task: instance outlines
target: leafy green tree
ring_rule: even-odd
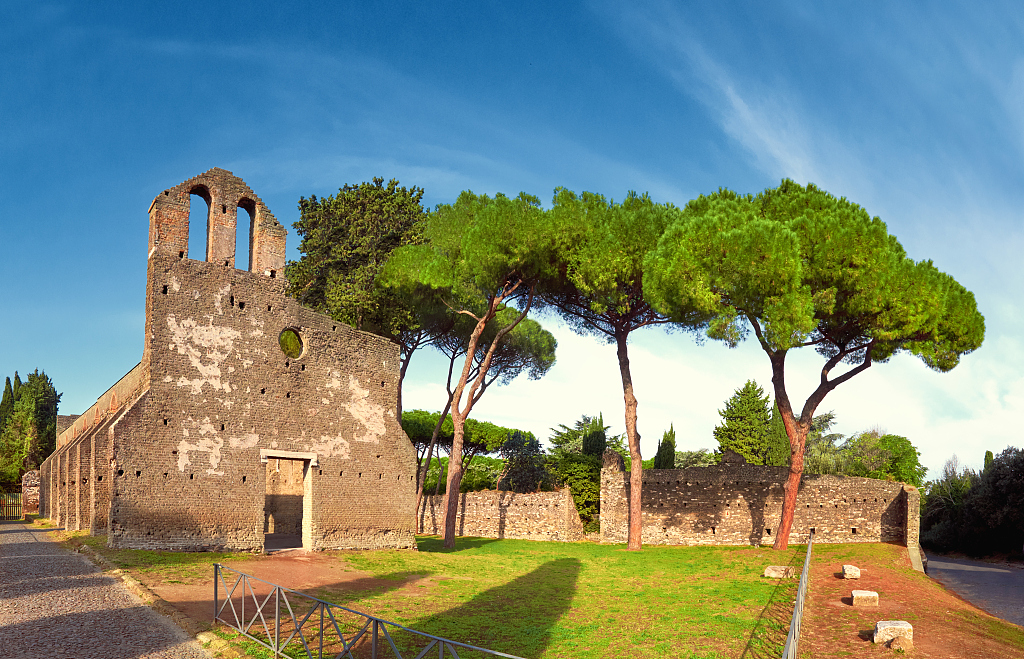
[[[558,483],[569,488],[579,513],[585,525],[591,530],[595,528],[599,514],[600,496],[600,474],[603,462],[603,455],[606,449],[614,450],[625,457],[628,453],[620,436],[608,437],[603,414],[595,416],[584,415],[571,427],[561,424],[552,430],[552,434],[548,441],[554,446],[547,460],[548,468]]]
[[[966,467],[961,468],[957,455],[953,455],[945,464],[939,478],[928,483],[925,488],[925,504],[921,519],[921,541],[923,545],[938,551],[947,551],[963,548],[968,531],[966,504],[970,491],[980,482],[980,475]]]
[[[490,353],[489,348],[500,328],[508,326],[518,314],[513,308],[503,307],[496,315],[496,321],[486,328],[480,338],[475,362],[468,378],[473,382],[478,378],[484,359],[491,353],[490,369],[480,382],[479,395],[483,394],[492,384],[504,385],[525,373],[529,379],[540,379],[554,363],[557,343],[553,336],[538,323],[527,317],[510,330],[494,352]],[[454,435],[454,426],[449,414],[454,393],[453,375],[456,361],[465,357],[470,337],[475,324],[468,316],[455,316],[451,331],[435,339],[434,347],[449,359],[446,383],[447,399],[442,414],[433,415],[434,430],[424,447],[426,454],[426,464],[430,463],[439,438],[445,438],[440,444],[450,452]],[[417,474],[417,511],[423,504],[426,473],[421,467],[422,461],[418,459]],[[421,432],[417,425],[413,432]],[[442,492],[438,485],[436,493]]]
[[[559,267],[566,274],[543,292],[544,302],[556,309],[570,327],[579,334],[598,336],[615,345],[624,399],[625,426],[630,455],[630,484],[628,550],[641,549],[642,458],[637,428],[638,404],[634,391],[628,353],[628,340],[631,333],[645,327],[670,323],[670,319],[649,305],[644,292],[644,258],[658,243],[666,227],[676,219],[679,210],[671,205],[655,204],[649,197],[630,192],[622,203],[617,204],[600,195],[586,192],[579,195],[560,187],[555,192],[550,218],[562,238]],[[704,318],[680,307],[672,320],[679,329],[698,326]]]
[[[718,411],[723,421],[714,429],[713,434],[719,445],[719,451],[732,450],[745,457],[749,464],[763,465],[768,444],[770,419],[769,406],[769,398],[754,380],[748,380],[742,387],[736,390],[723,409]]]
[[[847,439],[841,434],[828,432],[834,424],[835,420],[834,412],[829,412],[825,414],[815,416],[812,422],[812,427],[807,436],[805,448],[805,472],[816,474],[851,475],[851,467],[852,453]]]
[[[61,394],[57,393],[51,380],[45,373],[35,369],[23,382],[16,372],[12,387],[5,386],[4,400],[9,411],[0,428],[0,482],[15,482],[27,471],[37,468],[56,448],[56,432],[57,410]],[[12,383],[8,377],[7,386]]]
[[[30,399],[32,407],[32,423],[33,427],[32,440],[28,445],[25,467],[26,471],[36,469],[56,448],[56,430],[58,406],[62,394],[57,393],[52,381],[45,373],[37,369],[28,375],[26,381],[19,389],[19,399]]]
[[[675,452],[674,468],[679,469],[683,469],[691,467],[704,467],[718,464],[718,456],[713,452],[708,449],[700,449],[693,451],[679,451]]]
[[[465,469],[464,477],[460,485],[460,492],[470,492],[492,490],[496,488],[498,478],[504,468],[504,462],[500,459],[481,455],[477,455]],[[438,494],[445,494],[445,479],[449,458],[441,457],[432,460],[429,468],[425,469],[427,489],[436,489]]]
[[[546,468],[544,452],[538,440],[529,432],[516,431],[509,436],[499,450],[499,454],[505,461],[505,469],[499,479],[498,488],[520,493],[535,492],[550,486],[550,475]],[[449,484],[454,481],[449,477]]]
[[[493,198],[468,192],[462,193],[454,204],[440,206],[428,216],[424,230],[425,244],[404,246],[394,251],[388,265],[388,277],[417,280],[438,292],[453,311],[471,318],[475,323],[467,343],[463,366],[452,392],[450,410],[453,421],[453,446],[447,478],[444,530],[444,547],[454,548],[458,500],[452,493],[458,492],[462,476],[462,456],[466,420],[479,400],[495,354],[505,338],[526,316],[532,306],[538,284],[553,275],[555,247],[552,230],[537,199],[524,193],[513,199],[500,194]],[[520,309],[518,315],[503,324],[498,311],[514,305]],[[481,337],[492,323],[498,328],[491,343],[482,350]]]
[[[919,487],[923,486],[927,469],[919,463],[919,453],[907,438],[890,434],[882,434],[877,431],[869,431],[854,436],[843,446],[849,456],[849,465],[844,473],[851,475],[903,482]]]
[[[726,189],[690,202],[647,260],[645,289],[652,306],[669,316],[697,308],[714,314],[707,335],[735,346],[751,330],[772,364],[775,398],[790,441],[790,463],[780,526],[773,547],[784,550],[788,544],[804,462],[805,442],[818,406],[829,392],[877,362],[884,362],[900,351],[920,357],[930,368],[945,372],[957,366],[961,356],[979,348],[984,336],[984,320],[971,293],[928,261],[913,262],[880,219],[871,217],[860,207],[816,188],[786,181],[755,196],[740,196]],[[789,350],[812,346],[824,359],[819,383],[800,409],[793,406],[787,390],[785,365]],[[842,363],[851,367],[838,376],[832,371]]]
[[[303,257],[288,264],[287,274],[292,295],[306,306],[322,311],[351,326],[387,336],[393,336],[404,319],[394,316],[384,290],[377,286],[377,278],[392,251],[402,246],[421,242],[425,212],[421,204],[424,189],[400,187],[394,178],[385,187],[383,178],[374,178],[372,183],[346,184],[334,195],[324,198],[301,198],[299,202],[300,219],[293,224],[301,239],[299,250]]]
[[[994,455],[992,451],[989,450],[985,452],[984,461],[984,471],[988,471],[993,463],[994,461]]]
[[[299,202],[300,218],[294,225],[300,239],[300,260],[289,262],[286,271],[289,282],[289,293],[304,305],[352,326],[396,341],[401,347],[398,411],[400,417],[402,383],[413,353],[446,331],[444,314],[435,301],[408,290],[398,291],[380,285],[379,276],[392,251],[402,246],[421,243],[426,214],[421,204],[423,189],[401,187],[394,178],[385,186],[382,178],[374,178],[372,183],[346,184],[334,196],[301,198]]]
[[[676,435],[671,423],[670,428],[665,431],[657,449],[653,465],[653,469],[675,469],[675,447]]]
[[[969,542],[962,546],[970,554],[981,555],[995,552],[1020,553],[1024,544],[1024,448],[1008,447],[994,458],[990,467],[979,476],[976,486],[969,491],[965,502],[966,538]]]
[[[35,424],[35,407],[33,398],[29,396],[22,396],[14,405],[6,426],[0,435],[0,482],[13,483],[18,481],[23,473],[28,470],[30,447],[37,442],[37,430]]]
[[[600,476],[602,461],[600,457],[585,453],[567,452],[556,458],[549,458],[549,469],[559,484],[569,488],[582,521],[586,525],[591,525],[599,516],[600,496]]]

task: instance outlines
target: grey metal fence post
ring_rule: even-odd
[[[214,612],[213,623],[215,627],[219,613],[218,600],[219,563],[214,563]]]

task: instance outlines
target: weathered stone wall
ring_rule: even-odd
[[[567,488],[559,491],[525,494],[489,491],[460,493],[456,533],[461,536],[574,542],[584,539],[584,529],[570,492]],[[444,510],[444,496],[426,497],[426,507],[424,515],[424,529],[426,533],[440,534]]]
[[[40,489],[40,474],[39,470],[34,470],[25,473],[22,477],[22,506],[24,514],[35,514],[39,511]]]
[[[642,508],[642,540],[644,544],[715,545],[755,545],[772,543],[779,524],[783,499],[783,484],[789,468],[746,465],[726,465],[676,470],[648,470],[643,473]],[[815,542],[832,543],[895,541],[917,543],[918,494],[915,488],[898,483],[857,477],[805,475],[801,482],[790,540],[805,541],[811,529],[815,529]],[[601,497],[601,542],[625,542],[628,534],[629,476],[617,465],[607,459],[602,472]]]
[[[214,169],[160,194],[151,205],[146,302],[146,338],[142,362],[60,435],[58,451],[44,464],[51,517],[73,527],[109,531],[109,545],[120,547],[192,550],[219,548],[259,550],[263,548],[268,497],[273,510],[281,504],[274,496],[300,496],[301,516],[291,503],[291,526],[300,525],[307,549],[414,547],[415,452],[395,417],[399,358],[397,345],[303,308],[284,293],[284,229],[246,185],[228,172]],[[209,203],[208,262],[187,259],[189,203]],[[251,220],[251,272],[234,268],[234,209],[248,210]],[[279,492],[274,478],[268,479],[268,463],[277,459],[297,462],[302,473],[302,495]],[[301,336],[303,348],[299,357],[288,357],[279,346],[279,335],[287,328]]]

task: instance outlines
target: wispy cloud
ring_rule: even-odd
[[[800,182],[821,182],[823,174],[820,162],[820,151],[837,147],[833,140],[814,132],[795,94],[780,81],[758,84],[740,79],[724,64],[713,57],[693,33],[693,23],[674,6],[663,1],[637,4],[602,3],[598,10],[608,15],[624,40],[649,59],[652,65],[669,78],[680,93],[690,96],[703,103],[724,132],[746,150],[757,167],[771,179],[792,178]]]

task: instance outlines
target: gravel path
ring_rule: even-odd
[[[929,557],[928,575],[973,604],[1002,619],[1024,626],[1024,569],[1017,567],[1006,567],[996,564],[934,555]]]
[[[50,531],[19,522],[0,522],[0,658],[151,659],[209,659],[209,655],[177,626],[145,605],[125,588],[120,580],[106,575],[82,556],[68,551],[48,538]]]

